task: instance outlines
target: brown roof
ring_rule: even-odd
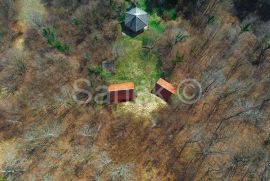
[[[112,84],[108,86],[108,91],[111,92],[115,91],[128,90],[133,90],[135,86],[133,82],[128,82],[126,83],[116,84]]]
[[[164,88],[173,94],[176,94],[177,90],[176,89],[173,85],[161,78],[160,78],[157,83],[158,84],[162,87]]]

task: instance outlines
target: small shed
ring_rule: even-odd
[[[133,101],[134,99],[134,90],[135,86],[133,82],[126,82],[128,83],[117,84],[113,84],[108,86],[108,93],[109,103],[117,103],[122,102]]]
[[[173,85],[161,78],[157,81],[157,82],[153,91],[151,92],[154,94],[167,102],[169,101],[172,94],[176,94],[176,89]]]
[[[104,61],[103,60],[102,65],[103,70],[110,72],[114,72],[115,68],[114,62],[110,60],[106,60],[108,61]]]
[[[144,11],[136,7],[136,8],[131,9],[130,11],[126,12],[125,21],[125,26],[131,30],[136,33],[143,30],[148,26],[149,18],[148,14]]]

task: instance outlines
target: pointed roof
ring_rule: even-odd
[[[130,11],[126,12],[125,25],[130,29],[135,32],[137,32],[141,30],[145,27],[148,26],[148,18],[149,20],[148,14],[144,11],[136,7],[136,8],[131,9]]]
[[[148,14],[144,11],[136,7],[132,9],[127,12],[127,14],[136,15],[137,16],[142,15],[146,15]]]

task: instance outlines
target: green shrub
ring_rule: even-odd
[[[241,33],[247,32],[251,30],[251,23],[248,23],[241,26]]]
[[[69,51],[69,46],[64,44],[63,46],[59,41],[56,41],[53,46],[55,48],[60,51],[60,52],[65,53],[67,54]]]
[[[147,7],[146,0],[138,0],[136,4],[136,6],[144,10],[147,10]]]
[[[56,34],[52,29],[48,28],[44,28],[43,31],[43,36],[47,39],[47,43],[59,51],[63,53],[68,54],[70,50],[69,46],[65,44],[60,44],[62,43],[58,40],[57,39]]]
[[[177,14],[175,10],[176,9],[170,8],[172,9],[165,10],[163,14],[163,16],[169,20],[175,20],[177,18]]]
[[[119,22],[124,22],[126,9],[127,9],[128,3],[124,1],[123,2],[121,1],[117,2],[119,1],[111,1],[112,4],[111,5],[112,10],[116,15],[118,18]]]
[[[54,40],[55,42],[56,37],[54,32],[49,28],[44,28],[43,31],[43,35],[47,40],[48,44],[53,44]]]
[[[89,68],[88,71],[88,75],[90,76],[94,75],[96,76],[100,76],[102,80],[106,81],[106,82],[110,80],[112,76],[113,75],[109,72],[102,69],[103,68],[99,66],[94,68]]]
[[[73,25],[77,26],[78,27],[82,25],[82,22],[78,19],[75,17],[73,17],[71,21]]]
[[[97,67],[95,68],[88,68],[88,75],[90,76],[95,75],[99,75],[101,71],[100,68],[101,67]]]
[[[0,177],[0,181],[7,181],[2,177]]]
[[[165,29],[164,25],[160,22],[158,21],[158,17],[156,13],[154,13],[154,14],[150,16],[149,25],[150,28],[152,28],[158,32],[162,33],[163,31],[164,33]]]
[[[75,17],[74,16],[71,20],[71,23],[75,26],[77,27],[80,32],[83,32],[84,28],[83,27],[83,22],[77,18]]]
[[[215,23],[217,19],[217,17],[213,15],[211,16],[209,16],[208,19],[208,24],[212,25],[215,24]]]

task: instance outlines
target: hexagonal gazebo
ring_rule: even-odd
[[[136,7],[136,8],[131,9],[130,11],[126,12],[125,22],[125,26],[131,30],[132,31],[136,33],[141,31],[148,26],[149,18],[148,14],[144,11]]]

